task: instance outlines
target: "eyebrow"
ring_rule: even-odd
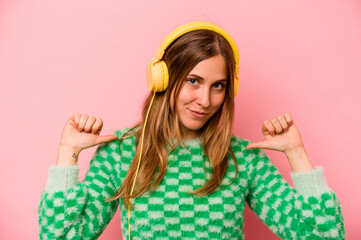
[[[190,74],[187,76],[193,76],[198,78],[202,80],[204,80],[201,76],[194,74]],[[228,79],[221,79],[216,81],[217,82],[225,81],[228,82]]]

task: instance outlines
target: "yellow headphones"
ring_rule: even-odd
[[[220,34],[227,40],[230,45],[232,49],[235,63],[234,84],[234,97],[237,94],[239,86],[239,80],[238,76],[239,70],[239,55],[237,46],[235,42],[229,34],[224,30],[218,26],[208,22],[198,21],[185,24],[177,28],[168,35],[164,40],[158,49],[154,58],[152,58],[150,62],[147,66],[147,86],[150,91],[159,92],[165,91],[167,88],[169,80],[168,68],[165,62],[161,60],[166,49],[171,43],[181,36],[189,32],[200,29],[211,30]]]
[[[211,30],[218,33],[224,37],[228,42],[231,46],[235,63],[234,84],[234,98],[238,92],[239,84],[239,79],[237,75],[239,71],[239,60],[238,49],[234,41],[228,33],[221,28],[216,25],[211,23],[198,21],[199,22],[192,22],[181,26],[176,29],[167,36],[158,49],[156,53],[156,57],[152,58],[150,62],[147,67],[147,83],[149,90],[153,91],[153,96],[150,103],[146,116],[142,132],[139,158],[137,168],[133,182],[131,190],[130,195],[133,193],[142,155],[144,132],[146,125],[150,109],[152,105],[154,98],[156,92],[161,92],[166,90],[168,85],[169,79],[168,69],[166,63],[161,60],[166,49],[169,45],[179,37],[187,33],[195,30],[202,29]],[[128,207],[128,222],[129,240],[131,239],[130,222],[130,207]],[[132,199],[129,198],[129,205]]]

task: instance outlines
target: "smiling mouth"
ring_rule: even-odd
[[[195,111],[189,109],[190,112],[194,115],[198,117],[204,117],[208,115],[208,113],[203,113]]]

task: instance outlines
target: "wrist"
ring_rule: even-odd
[[[76,147],[63,145],[59,145],[58,152],[58,156],[56,164],[58,166],[65,166],[74,165],[76,164],[81,150],[80,150],[77,148]]]
[[[295,147],[287,150],[285,151],[284,152],[287,157],[290,156],[294,155],[305,154],[306,152],[304,147],[303,145],[301,146]]]
[[[82,150],[77,147],[72,146],[68,145],[61,145],[61,143],[59,146],[59,150],[64,151],[72,151],[78,154],[81,152],[81,151]]]
[[[294,173],[303,172],[307,172],[315,169],[312,163],[308,157],[306,152],[303,146],[301,146],[287,151],[285,151],[285,153],[289,161],[291,168]]]

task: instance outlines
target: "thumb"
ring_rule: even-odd
[[[103,136],[98,136],[96,142],[97,145],[103,143],[118,139],[118,137],[114,135],[107,135]]]
[[[255,142],[251,143],[245,147],[247,148],[245,149],[264,149],[268,147],[268,143],[266,141],[263,141],[259,142]]]

